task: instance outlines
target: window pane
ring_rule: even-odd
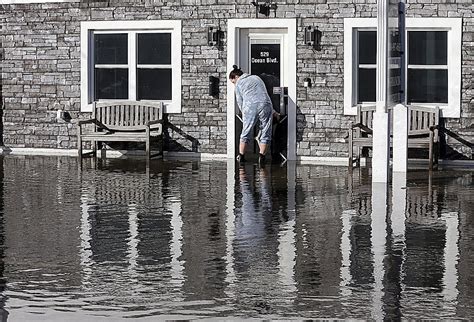
[[[376,64],[376,31],[358,31],[358,48],[359,64]]]
[[[128,64],[127,59],[128,55],[127,52],[128,34],[95,34],[94,36],[95,64]]]
[[[172,100],[172,69],[137,69],[137,99],[164,100]]]
[[[138,64],[171,64],[171,33],[146,33],[144,34],[138,34]]]
[[[408,49],[409,51],[409,64],[418,65],[447,65],[447,31],[411,31],[408,33],[409,45]]]
[[[408,103],[448,103],[448,70],[410,69],[408,71]]]
[[[358,103],[369,102],[376,102],[376,69],[358,69]]]
[[[101,69],[95,68],[95,99],[128,99],[128,69]]]

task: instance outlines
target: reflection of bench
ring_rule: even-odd
[[[152,141],[158,141],[160,148],[160,155],[162,152],[162,132],[163,114],[162,103],[149,103],[133,101],[118,101],[107,103],[94,103],[91,119],[78,122],[78,130],[77,134],[78,144],[78,153],[81,158],[83,156],[82,145],[82,141],[91,141],[93,144],[93,155],[96,155],[98,145],[103,142],[144,142],[146,150],[146,157],[150,159],[150,145]]]
[[[438,160],[439,150],[438,146],[439,140],[438,134],[439,122],[439,107],[431,107],[408,106],[408,148],[427,148],[429,151],[429,168],[433,170],[433,164],[438,164]],[[354,163],[359,167],[361,154],[360,149],[367,148],[372,148],[373,144],[372,132],[373,126],[373,115],[375,111],[375,106],[371,106],[363,107],[359,106],[357,112],[356,123],[352,125],[349,134],[349,167],[353,167]]]

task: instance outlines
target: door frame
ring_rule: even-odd
[[[287,45],[286,43],[288,72],[287,78],[288,82],[288,106],[287,110],[288,116],[288,137],[287,156],[288,160],[296,160],[296,62],[296,38],[297,34],[296,23],[296,19],[228,19],[227,65],[226,79],[227,85],[227,157],[232,160],[235,156],[235,117],[236,107],[234,90],[234,86],[228,79],[228,73],[232,70],[232,66],[239,61],[240,49],[239,51],[240,41],[240,29],[261,29],[284,28],[287,32]]]

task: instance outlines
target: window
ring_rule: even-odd
[[[181,109],[181,21],[110,21],[108,22],[81,22],[81,91],[81,111],[91,111],[92,102],[108,100],[140,100],[163,101],[166,113],[179,113]]]
[[[360,30],[357,33],[358,42],[357,55],[357,62],[358,66],[357,73],[357,103],[359,104],[369,102],[375,102],[376,98],[375,88],[376,80],[376,31]]]
[[[447,52],[447,31],[408,31],[408,63],[407,67],[408,71],[407,78],[407,103],[448,103],[448,75]]]
[[[405,80],[406,104],[415,104],[440,106],[443,117],[460,117],[461,56],[461,44],[462,22],[461,18],[406,18],[406,61]],[[357,104],[375,104],[376,70],[376,19],[353,18],[344,20],[344,114],[349,115],[355,115]]]

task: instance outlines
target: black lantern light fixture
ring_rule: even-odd
[[[315,50],[320,51],[321,49],[321,43],[322,33],[318,28],[318,27],[314,28],[313,26],[308,26],[306,27],[305,28],[304,37],[304,41],[306,45],[313,47]]]
[[[218,97],[219,93],[219,78],[213,76],[209,76],[209,89],[208,94],[213,97]]]
[[[210,46],[218,46],[220,43],[222,32],[219,28],[220,27],[216,27],[210,26],[209,28],[208,26],[207,38],[209,47]]]
[[[270,11],[273,10],[276,18],[276,13],[277,5],[276,3],[268,2],[270,1],[265,1],[261,3],[260,4],[258,0],[250,2],[256,7],[256,17],[258,17],[258,14],[262,14],[266,16],[267,18],[270,14]]]

